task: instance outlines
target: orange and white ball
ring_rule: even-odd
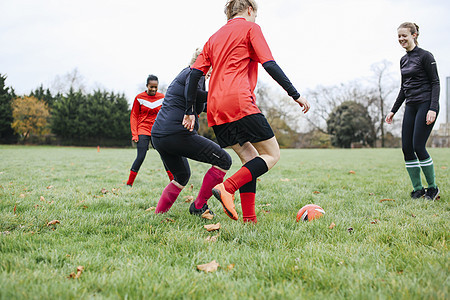
[[[311,221],[311,220],[319,218],[325,214],[325,212],[320,206],[313,204],[308,204],[303,207],[298,211],[296,219],[297,222],[301,220],[302,221]]]

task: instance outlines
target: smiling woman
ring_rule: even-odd
[[[416,199],[424,197],[429,200],[435,200],[440,193],[435,181],[435,174],[433,161],[425,147],[439,111],[439,98],[440,86],[436,63],[435,59],[431,53],[418,47],[419,26],[415,23],[405,22],[398,27],[398,40],[400,44],[407,52],[401,59],[400,64],[402,77],[401,88],[397,98],[390,112],[386,117],[386,122],[391,125],[394,115],[406,100],[403,122],[402,125],[402,148],[406,167],[414,189],[411,193],[411,198]],[[425,176],[428,184],[427,190],[422,186],[421,177],[421,168]]]

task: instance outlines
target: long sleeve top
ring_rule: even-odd
[[[164,94],[158,92],[153,96],[148,95],[145,91],[136,96],[135,100],[134,100],[130,116],[130,124],[132,135],[133,140],[138,139],[138,135],[151,135],[151,131],[157,115],[159,111],[164,100]]]
[[[406,104],[413,103],[420,103],[428,101],[431,101],[430,110],[437,112],[439,111],[439,103],[440,83],[435,59],[431,53],[423,49],[416,46],[414,49],[406,53],[400,60],[401,76],[401,88],[394,104],[390,112],[396,113],[404,101],[406,100]]]

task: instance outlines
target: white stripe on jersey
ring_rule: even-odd
[[[164,98],[158,100],[154,102],[151,102],[147,100],[141,99],[137,98],[139,99],[137,99],[140,104],[145,106],[151,109],[157,108],[157,107],[161,106],[164,100]]]

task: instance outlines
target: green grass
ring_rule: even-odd
[[[442,195],[440,201],[412,200],[408,197],[411,189],[400,149],[306,150],[283,150],[280,162],[258,181],[257,206],[258,225],[232,221],[224,214],[218,201],[211,199],[208,204],[216,213],[216,218],[210,221],[189,215],[184,197],[197,194],[204,174],[209,166],[191,161],[193,190],[185,189],[170,211],[162,216],[144,210],[155,205],[168,180],[156,151],[150,150],[132,189],[124,184],[136,153],[135,149],[103,149],[98,153],[96,148],[0,146],[0,299],[61,299],[82,298],[135,299],[217,299],[221,298],[268,299],[449,299],[449,207],[448,202],[450,159],[450,149],[428,149],[435,163],[437,179]],[[298,209],[311,202],[325,208],[326,216],[315,221],[297,223],[295,219]],[[216,242],[207,242],[205,238],[218,234],[204,230],[203,225],[219,222],[223,225]],[[198,272],[195,266],[215,260],[221,265],[215,273]],[[78,279],[67,278],[79,265],[86,269]],[[241,166],[233,153],[232,173]],[[60,220],[56,226],[46,226],[50,220]],[[379,202],[387,197],[396,201]],[[239,197],[236,205],[241,215]],[[331,222],[337,226],[329,229]]]

